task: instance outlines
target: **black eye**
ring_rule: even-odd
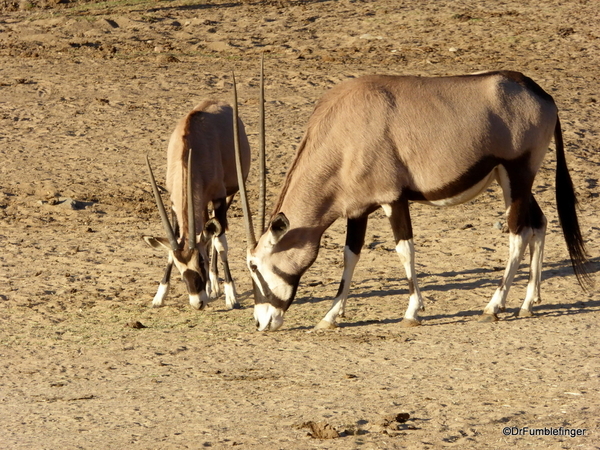
[[[257,267],[256,264],[252,263],[250,263],[249,267],[250,269],[253,273],[257,271]]]

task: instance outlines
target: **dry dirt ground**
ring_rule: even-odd
[[[551,147],[534,189],[549,222],[543,279],[543,303],[535,307],[536,318],[516,319],[512,316],[524,295],[528,267],[523,263],[500,322],[482,325],[477,320],[500,278],[507,254],[508,236],[499,229],[505,219],[497,186],[475,201],[452,209],[412,206],[419,277],[427,303],[422,327],[404,330],[399,324],[409,298],[386,218],[379,212],[373,214],[349,302],[348,316],[335,332],[312,331],[330,306],[341,272],[344,225],[340,220],[324,235],[320,257],[304,278],[281,332],[255,332],[239,205],[232,206],[230,237],[232,268],[244,308],[227,312],[221,298],[202,312],[190,309],[182,282],[175,278],[168,304],[160,310],[149,307],[165,263],[165,255],[144,245],[141,234],[162,234],[142,157],[148,153],[163,181],[167,139],[177,120],[204,97],[231,99],[231,70],[238,76],[242,115],[256,149],[258,57],[264,51],[267,71],[267,139],[271,202],[278,190],[315,101],[330,87],[347,78],[368,73],[442,75],[497,69],[522,70],[554,96],[559,106],[571,171],[580,199],[580,219],[595,273],[599,270],[600,68],[600,3],[594,0],[484,1],[419,0],[325,1],[128,0],[99,3],[14,2],[2,0],[0,18],[0,449],[152,449],[207,448],[296,449],[499,448],[600,449],[600,332],[600,299],[596,290],[586,295],[575,281],[557,220],[553,193],[554,151]],[[522,427],[585,430],[583,436],[504,435],[505,426],[514,432]],[[254,168],[250,189],[256,193]],[[129,326],[138,320],[145,328]]]

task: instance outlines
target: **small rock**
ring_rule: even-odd
[[[61,197],[56,200],[54,199],[48,202],[51,205],[55,205],[57,206],[74,210],[82,210],[89,206],[93,205],[93,202],[80,201],[70,198]]]
[[[325,422],[321,422],[317,423],[312,421],[308,421],[300,425],[299,428],[307,428],[311,437],[315,439],[332,439],[339,438],[340,436],[339,432],[329,424]]]
[[[140,322],[138,321],[129,321],[131,322],[127,322],[125,326],[130,328],[137,329],[148,328]]]
[[[164,63],[177,63],[181,61],[173,55],[165,54],[160,54],[159,57],[159,62]]]
[[[383,427],[387,427],[393,425],[393,424],[404,423],[410,418],[410,414],[408,413],[398,413],[394,414],[391,414],[383,417],[381,424]]]

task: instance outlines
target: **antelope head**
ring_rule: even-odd
[[[238,104],[236,83],[233,75],[233,89],[234,139],[238,180],[247,238],[247,263],[252,279],[255,304],[254,316],[258,331],[274,331],[280,328],[283,323],[283,317],[293,300],[302,274],[310,264],[295,260],[288,250],[294,248],[296,239],[289,239],[290,223],[282,212],[275,215],[265,231],[265,194],[266,190],[265,173],[265,131],[264,108],[264,78],[263,61],[261,61],[260,81],[259,158],[260,175],[259,186],[259,228],[262,234],[257,242],[255,234],[241,170],[241,158],[239,149],[238,120]]]
[[[203,309],[208,302],[209,298],[207,294],[208,272],[208,259],[206,251],[206,244],[212,235],[220,233],[220,225],[217,220],[211,219],[205,224],[203,232],[197,238],[191,176],[192,152],[190,148],[188,154],[187,187],[187,210],[188,226],[187,233],[182,233],[181,241],[178,241],[176,234],[167,216],[148,157],[146,155],[146,161],[155,198],[161,219],[167,238],[144,236],[143,239],[151,246],[155,248],[165,248],[169,253],[169,271],[172,263],[174,263],[186,285],[191,306],[197,309]]]

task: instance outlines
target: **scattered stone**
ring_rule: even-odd
[[[181,61],[176,57],[172,55],[168,54],[160,54],[158,58],[160,63],[177,63]]]
[[[339,438],[340,436],[339,432],[329,424],[325,422],[317,422],[310,421],[300,424],[299,428],[309,430],[308,435],[315,439],[323,439],[321,440]]]
[[[397,426],[399,424],[404,423],[410,418],[410,414],[406,413],[398,413],[396,414],[389,414],[381,419],[381,426],[385,428]]]
[[[60,197],[61,198],[49,200],[49,204],[73,210],[82,210],[94,204],[94,202],[90,202],[80,201],[70,198]]]
[[[137,329],[148,328],[140,322],[138,321],[129,321],[131,322],[127,322],[125,326],[130,328]]]
[[[508,233],[509,231],[508,226],[507,224],[500,221],[496,221],[493,226],[497,229],[503,232],[504,233]]]
[[[558,29],[558,35],[562,37],[567,37],[575,33],[575,30],[571,27],[562,27]]]
[[[368,431],[360,428],[358,425],[354,424],[350,424],[345,427],[343,431],[343,435],[348,436],[357,436],[361,435],[368,434]]]

